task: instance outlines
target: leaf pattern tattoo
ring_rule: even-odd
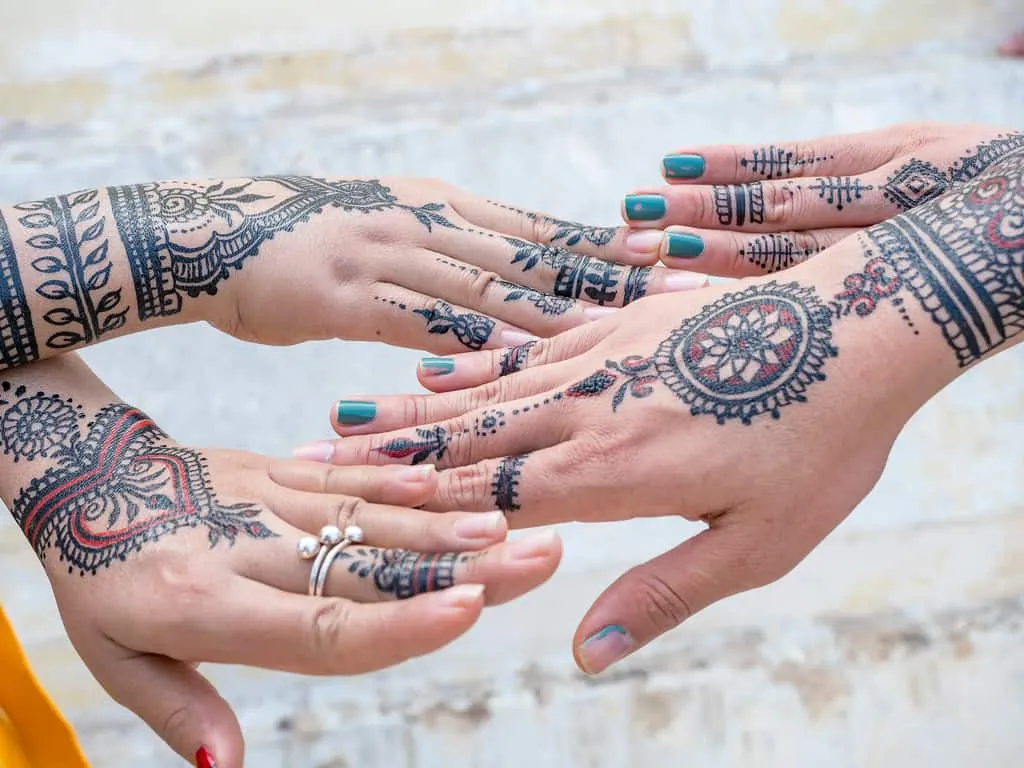
[[[414,309],[414,313],[425,318],[427,332],[431,334],[445,335],[450,334],[470,350],[479,350],[488,343],[496,323],[485,316],[470,312],[458,313],[446,302],[439,300],[429,309]]]
[[[93,574],[142,550],[148,544],[184,528],[204,528],[211,548],[225,541],[231,547],[241,536],[263,540],[277,536],[258,519],[262,508],[252,503],[221,504],[210,484],[204,457],[198,451],[170,444],[166,435],[141,411],[123,404],[112,404],[100,410],[90,422],[83,408],[67,397],[29,390],[3,381],[0,399],[3,452],[18,461],[45,462],[49,467],[23,487],[11,505],[13,517],[42,561],[53,547],[70,573]]]
[[[412,465],[419,464],[429,460],[440,461],[444,456],[452,439],[447,430],[442,427],[416,428],[416,438],[396,438],[377,448],[376,452],[393,459],[404,459],[409,458]]]

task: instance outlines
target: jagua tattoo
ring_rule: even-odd
[[[859,179],[851,177],[823,177],[817,179],[806,188],[816,193],[821,200],[840,211],[854,202],[862,199],[863,192],[874,191],[873,185],[866,185]]]
[[[487,344],[495,327],[495,322],[485,316],[469,312],[456,312],[450,304],[438,299],[431,308],[413,310],[414,314],[420,315],[425,319],[427,332],[431,334],[445,335],[450,334],[469,350],[478,350]]]
[[[817,156],[812,154],[801,157],[796,150],[771,145],[763,148],[754,149],[749,157],[744,157],[739,160],[739,165],[753,174],[760,175],[766,179],[783,178],[795,175],[805,166],[831,160],[835,156]]]
[[[507,292],[504,298],[504,302],[526,301],[531,304],[545,316],[560,316],[571,310],[574,305],[574,300],[569,298],[545,294],[515,283],[502,280],[495,280],[493,284],[506,290]]]
[[[505,349],[500,360],[499,376],[507,376],[525,369],[530,350],[537,344],[537,341],[529,341],[521,345]]]
[[[429,460],[440,461],[444,456],[452,439],[447,430],[441,427],[416,428],[416,438],[396,438],[377,448],[376,452],[393,459],[404,459],[409,458],[412,465],[419,464]]]
[[[747,224],[759,224],[764,222],[764,190],[760,181],[746,184],[734,185],[716,185],[712,186],[715,213],[720,225],[741,227]]]
[[[597,227],[537,214],[518,208],[493,201],[487,201],[492,205],[512,212],[524,217],[532,222],[537,222],[549,226],[552,230],[547,239],[550,243],[564,242],[566,247],[572,247],[578,245],[581,241],[585,241],[596,247],[602,247],[611,242],[617,232],[617,228],[611,227]]]
[[[420,594],[451,588],[455,583],[456,567],[470,563],[478,555],[454,553],[435,554],[421,553],[400,549],[381,549],[369,547],[349,547],[342,551],[338,557],[339,564],[345,562],[348,572],[362,579],[371,578],[376,589],[381,593],[402,601]]]
[[[5,368],[17,366],[36,360],[39,356],[32,316],[29,310],[14,247],[6,221],[0,213],[0,363]]]
[[[802,246],[789,236],[780,234],[767,234],[752,238],[745,247],[739,249],[738,255],[742,258],[765,272],[770,273],[784,270],[804,261],[810,257],[825,250],[822,246]]]
[[[212,490],[204,457],[196,451],[167,443],[168,437],[142,412],[124,404],[107,405],[88,423],[84,409],[71,399],[3,383],[0,404],[4,409],[0,422],[4,453],[18,461],[49,463],[49,468],[23,488],[11,505],[13,517],[42,561],[51,548],[56,548],[60,561],[68,564],[68,571],[92,574],[143,549],[146,545],[183,528],[204,528],[211,548],[223,541],[232,546],[240,536],[263,540],[277,536],[259,520],[260,506],[248,503],[222,504]]]
[[[520,510],[519,487],[523,466],[529,454],[521,455],[503,458],[499,463],[492,481],[492,494],[496,508],[506,514]]]

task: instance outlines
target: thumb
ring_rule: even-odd
[[[757,585],[750,577],[748,535],[740,526],[710,528],[654,559],[627,571],[600,595],[581,622],[573,639],[574,655],[579,668],[588,674],[598,674],[716,601]]]
[[[243,768],[244,744],[239,724],[230,706],[218,693],[211,683],[190,664],[154,654],[112,659],[105,669],[92,668],[96,678],[116,701],[133,712],[149,725],[176,753],[200,768]]]

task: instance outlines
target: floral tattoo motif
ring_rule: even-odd
[[[450,333],[462,344],[472,350],[479,350],[487,343],[495,327],[495,322],[485,316],[473,313],[458,313],[446,302],[439,300],[431,308],[412,310],[417,314],[425,318],[427,333],[443,335]]]

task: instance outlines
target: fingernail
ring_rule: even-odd
[[[589,321],[594,321],[606,317],[619,311],[618,308],[610,307],[593,307],[584,310],[584,316]]]
[[[467,584],[465,585],[457,585],[449,588],[440,593],[443,597],[443,601],[448,607],[455,608],[463,608],[476,605],[484,591],[484,586],[480,584]]]
[[[196,768],[217,768],[217,764],[211,754],[206,748],[201,746],[196,752],[195,757]]]
[[[592,675],[600,673],[632,652],[633,648],[633,641],[626,629],[620,625],[613,624],[606,626],[586,639],[579,648],[578,655],[581,666],[586,673]]]
[[[690,259],[698,257],[703,253],[705,245],[702,237],[688,233],[667,233],[667,255],[671,257]]]
[[[294,448],[292,453],[294,458],[301,460],[315,461],[324,463],[329,462],[333,455],[334,451],[334,447],[333,443],[325,441],[319,441]]]
[[[692,179],[701,177],[705,170],[705,161],[702,156],[691,154],[670,154],[663,157],[662,165],[664,177],[668,179]]]
[[[421,483],[426,482],[435,471],[434,465],[421,465],[423,466],[409,467],[405,468],[398,472],[398,478],[406,482]]]
[[[656,252],[660,246],[663,237],[663,233],[657,230],[642,230],[631,232],[627,235],[625,241],[628,249],[634,252],[644,254]]]
[[[708,283],[706,276],[687,273],[673,273],[664,277],[663,282],[664,288],[670,292],[692,290],[706,286]]]
[[[522,345],[533,341],[537,341],[539,337],[527,333],[523,331],[509,329],[502,331],[501,336],[502,345],[506,347],[513,347]]]
[[[431,376],[449,374],[454,370],[455,364],[453,358],[443,357],[426,357],[421,359],[420,366],[424,373]]]
[[[518,561],[524,561],[547,557],[550,553],[556,540],[557,536],[554,530],[549,530],[544,532],[523,538],[517,539],[508,544],[508,555],[511,560]]]
[[[375,402],[369,401],[355,401],[343,400],[338,402],[337,409],[337,421],[339,425],[347,425],[351,426],[362,425],[373,421],[376,416],[377,407]]]
[[[624,202],[625,216],[628,221],[650,221],[660,219],[665,215],[667,208],[666,200],[661,195],[626,195]]]
[[[489,513],[478,514],[459,520],[454,527],[455,534],[460,538],[469,540],[494,539],[500,534],[504,527],[504,515],[500,512],[493,512]]]

